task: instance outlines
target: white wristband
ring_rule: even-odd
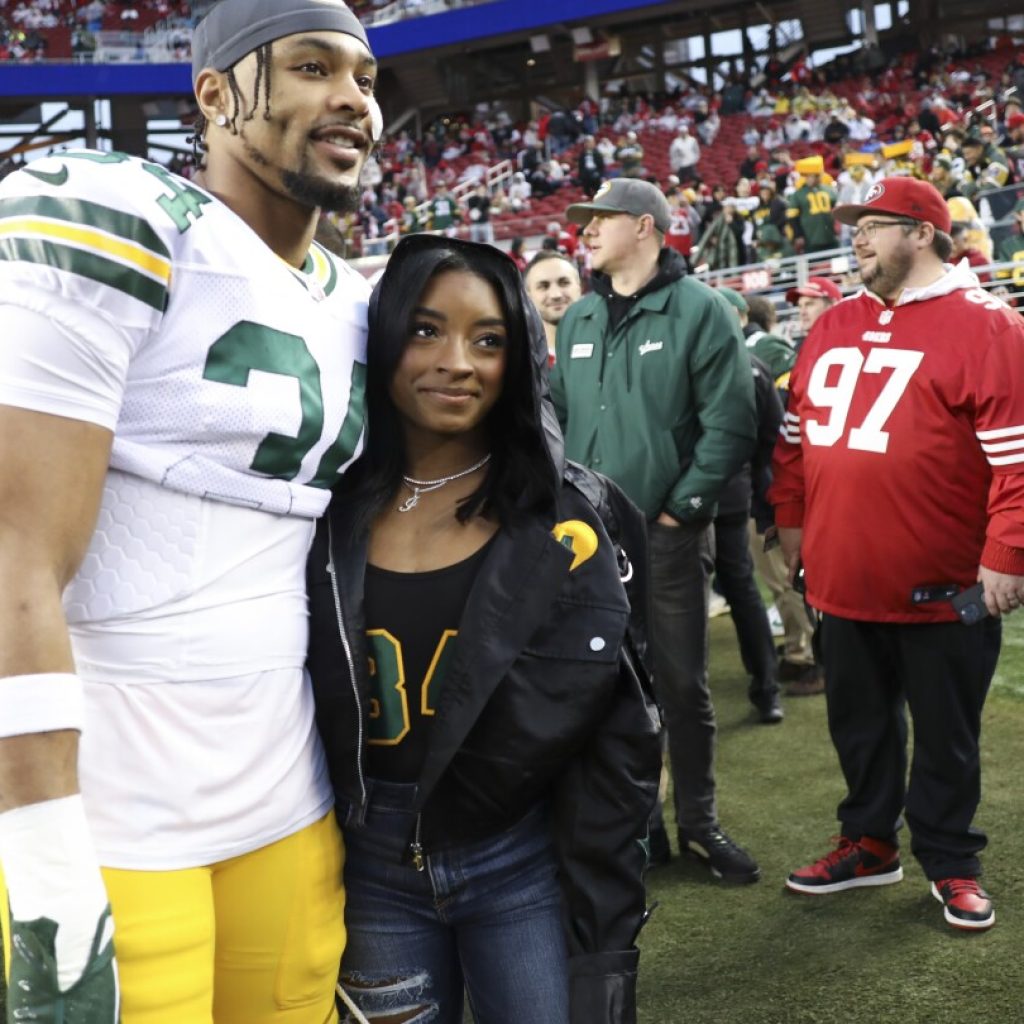
[[[84,698],[82,682],[78,676],[70,673],[41,673],[0,678],[0,738],[63,730],[82,730],[84,719]]]

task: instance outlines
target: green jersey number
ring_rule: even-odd
[[[269,432],[258,446],[250,468],[255,472],[283,480],[292,480],[297,476],[308,453],[321,439],[324,422],[324,409],[319,368],[303,338],[248,321],[240,321],[219,338],[209,349],[203,375],[205,379],[239,387],[247,387],[253,370],[294,378],[298,383],[302,420],[295,437]],[[341,466],[348,462],[354,453],[362,428],[365,385],[365,364],[354,363],[348,411],[337,437],[323,455],[310,485],[327,489],[335,483]]]
[[[170,191],[170,195],[160,196],[156,201],[174,223],[180,233],[186,232],[194,221],[199,219],[203,212],[202,207],[211,202],[211,198],[201,191],[183,182],[160,165],[142,160],[141,165],[144,170],[154,176]],[[121,164],[131,159],[128,155],[120,152],[97,152],[83,151],[61,154],[61,158],[83,160],[99,164]]]
[[[372,694],[369,715],[368,743],[383,746],[394,746],[400,743],[411,729],[411,722],[401,641],[385,630],[367,630],[367,637],[370,649],[369,670]],[[420,692],[420,717],[431,717],[436,713],[431,701],[431,685],[443,676],[455,648],[454,641],[458,630],[444,630],[441,636],[423,681]]]

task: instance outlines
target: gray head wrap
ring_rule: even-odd
[[[225,72],[244,56],[269,42],[295,33],[315,31],[335,31],[354,36],[370,50],[366,32],[359,20],[341,0],[222,0],[199,23],[193,35],[192,50],[192,81],[194,86],[201,70],[207,68]]]

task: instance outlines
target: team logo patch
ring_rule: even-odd
[[[577,520],[569,520],[557,524],[552,531],[553,538],[573,553],[574,558],[569,571],[574,571],[596,553],[598,546],[598,539],[594,530],[587,523]]]
[[[612,184],[611,180],[603,182],[595,193],[593,199],[595,201],[608,193],[611,189]]]
[[[880,182],[873,185],[867,194],[864,200],[865,204],[869,204],[877,200],[882,198],[885,193],[885,186]]]

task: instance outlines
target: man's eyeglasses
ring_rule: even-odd
[[[851,233],[851,238],[855,241],[862,236],[868,241],[872,241],[879,229],[891,226],[914,226],[921,222],[907,218],[881,221],[877,220],[864,222],[854,227]]]

